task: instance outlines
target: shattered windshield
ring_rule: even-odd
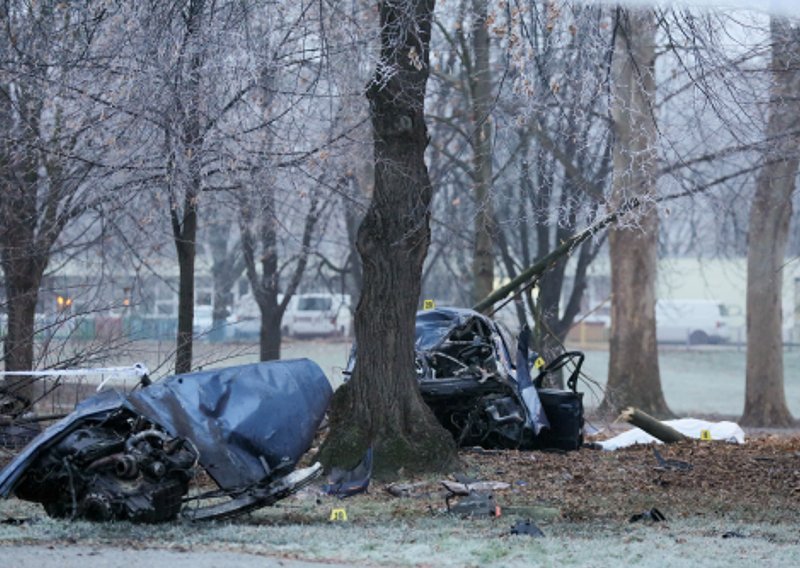
[[[417,313],[415,333],[415,344],[417,350],[426,351],[436,348],[448,335],[454,328],[462,324],[464,320],[458,313],[453,310],[436,309]]]

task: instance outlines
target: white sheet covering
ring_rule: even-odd
[[[712,422],[691,418],[663,421],[668,425],[687,436],[701,440],[701,434],[702,430],[709,430],[712,440],[721,440],[736,443],[743,444],[745,440],[745,433],[737,423],[726,421]],[[637,444],[663,443],[639,428],[634,428],[607,440],[598,442],[604,450],[613,450]]]

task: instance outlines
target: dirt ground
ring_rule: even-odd
[[[563,520],[576,521],[628,518],[634,514],[655,507],[671,518],[704,515],[730,514],[750,522],[792,520],[800,503],[800,433],[779,435],[759,435],[740,445],[723,442],[691,441],[657,447],[664,460],[676,460],[689,465],[660,467],[651,446],[635,446],[611,452],[588,449],[567,453],[464,450],[461,454],[463,474],[472,479],[507,482],[511,487],[493,492],[495,500],[501,507],[541,506],[543,511],[555,511]],[[438,480],[418,480],[410,494],[416,495],[420,510],[439,505],[444,494]],[[386,501],[396,499],[385,490],[374,488],[368,498]]]

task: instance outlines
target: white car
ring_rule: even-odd
[[[727,319],[729,314],[726,306],[714,300],[689,299],[691,300],[658,300],[656,306],[656,333],[658,342],[674,342],[692,344],[724,343],[730,340],[731,334]]]
[[[292,309],[287,311],[283,320],[282,328],[285,335],[296,336],[349,336],[351,332],[351,300],[348,294],[310,293],[297,295]]]
[[[244,294],[237,300],[229,326],[231,327],[233,336],[237,338],[256,338],[260,335],[261,327],[261,314],[260,309],[253,295],[251,294]],[[293,296],[290,300],[283,318],[283,324],[282,328],[285,336],[286,330],[285,322],[289,319],[290,315],[293,310],[297,300],[297,296]],[[279,294],[277,298],[278,303],[283,301],[283,294]]]

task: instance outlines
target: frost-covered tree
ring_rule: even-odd
[[[660,384],[656,338],[655,306],[658,215],[652,204],[656,192],[657,138],[655,110],[655,19],[652,11],[619,9],[617,13],[614,56],[612,64],[612,111],[615,139],[613,158],[614,175],[612,199],[613,206],[622,207],[628,199],[636,199],[644,203],[634,218],[622,219],[631,225],[611,228],[609,236],[612,290],[612,315],[608,385],[602,408],[615,411],[626,406],[634,406],[648,413],[660,416],[669,414]]]
[[[45,0],[41,2],[11,1],[0,3],[0,180],[0,259],[5,287],[7,323],[3,357],[7,371],[31,370],[34,362],[35,313],[43,276],[53,255],[70,253],[64,247],[75,249],[85,246],[94,232],[84,229],[69,243],[58,242],[66,229],[77,220],[101,211],[105,197],[99,189],[98,175],[107,173],[102,157],[106,149],[106,128],[112,119],[95,100],[102,95],[102,82],[109,79],[108,66],[114,55],[108,34],[109,25],[120,22],[114,6],[107,6],[105,2],[68,3]],[[31,384],[27,379],[9,378],[1,385],[4,391],[25,405],[31,401]]]
[[[800,152],[800,23],[773,16],[771,23],[772,56],[771,61],[772,84],[770,89],[769,114],[765,135],[768,141],[758,175],[749,220],[747,286],[747,355],[745,407],[742,422],[749,425],[783,427],[791,424],[793,420],[786,404],[784,384],[782,321],[782,300],[783,270],[792,209],[791,197],[795,190]]]

